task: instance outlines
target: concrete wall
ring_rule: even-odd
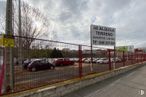
[[[111,71],[109,71],[101,73],[94,74],[84,77],[80,79],[80,78],[72,80],[67,81],[60,83],[49,86],[47,86],[39,88],[32,90],[27,91],[19,93],[7,95],[3,97],[60,97],[66,94],[74,91],[84,87],[98,82],[104,80],[108,78],[113,77],[120,74],[124,73],[130,70],[134,69],[143,65],[145,64],[136,64],[134,65],[124,67]]]

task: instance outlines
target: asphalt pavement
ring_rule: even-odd
[[[82,88],[78,90],[64,96],[62,97],[146,97],[146,65],[142,67],[132,71],[125,73],[109,79],[102,81],[84,88]]]
[[[17,76],[15,78],[15,82],[18,84],[27,83],[25,82],[29,83],[38,80],[36,81],[43,80],[48,80],[50,81],[56,79],[66,79],[73,78],[79,76],[78,72],[79,73],[78,69],[79,71],[78,65],[73,65],[75,66],[68,66],[60,67],[56,67],[56,69],[54,70],[47,70],[39,71],[35,72],[23,71],[23,73],[19,73],[19,76],[17,73]],[[95,70],[99,72],[105,71],[108,70],[108,65],[102,64],[103,65],[98,65],[94,66]],[[89,64],[85,64],[83,67],[83,75],[85,75],[91,72]]]
[[[79,67],[77,62],[76,64],[69,66],[64,66],[56,67],[55,70],[44,70],[35,72],[31,72],[26,70],[23,70],[21,66],[16,66],[15,69],[15,89],[16,87],[15,91],[20,91],[29,89],[33,87],[37,87],[48,84],[49,82],[49,84],[62,81],[75,78],[78,77],[79,77]],[[93,71],[91,71],[91,64],[87,63],[83,63],[82,70],[82,76],[87,75],[94,72],[98,73],[109,70],[109,65],[107,64],[93,64]],[[117,63],[116,66],[116,68],[123,66],[123,63]]]

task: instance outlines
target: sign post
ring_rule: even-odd
[[[92,46],[95,45],[110,46],[114,46],[114,66],[112,67],[115,67],[115,63],[116,53],[116,38],[115,40],[116,33],[116,29],[111,27],[102,26],[98,25],[91,25],[90,28],[91,44],[91,64],[92,64],[93,56],[92,48],[94,48]],[[94,67],[92,65],[91,66]]]
[[[90,39],[91,45],[91,64],[90,62],[91,66],[90,64],[90,70],[93,71],[93,53],[92,44],[93,46],[92,39],[92,26],[91,24],[90,31],[90,37],[91,41]]]
[[[91,41],[92,45],[97,45],[110,46],[114,46],[115,44],[115,28],[107,27],[103,26],[91,25]]]

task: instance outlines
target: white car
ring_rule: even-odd
[[[91,62],[91,58],[87,58],[85,61],[85,63],[90,63]]]
[[[74,58],[74,62],[78,62],[79,60],[79,58]]]
[[[99,60],[101,58],[93,58],[93,63],[96,63],[98,59]]]
[[[119,58],[117,56],[114,60],[114,58],[111,58],[111,62],[114,62],[115,59],[115,62],[119,62],[123,61]]]
[[[104,59],[105,61],[105,58],[101,58],[97,60],[96,63],[102,63],[103,61]]]
[[[88,59],[86,58],[82,58],[82,62],[86,62],[84,61]]]

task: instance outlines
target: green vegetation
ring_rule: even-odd
[[[62,58],[63,56],[60,50],[59,50],[55,48],[54,48],[50,55],[51,58]]]

